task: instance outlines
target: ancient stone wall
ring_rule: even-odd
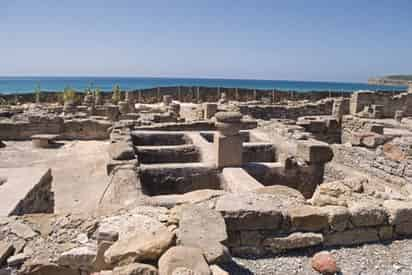
[[[256,119],[262,119],[266,120],[274,118],[292,119],[296,119],[302,116],[325,115],[330,115],[332,112],[333,100],[323,100],[313,103],[301,104],[296,106],[278,105],[240,105],[240,112],[244,115],[249,115]]]
[[[354,115],[355,114],[362,111],[365,107],[373,105],[379,105],[383,106],[383,117],[394,117],[396,111],[401,110],[407,115],[412,115],[412,93],[402,93],[398,94],[386,93],[378,93],[370,91],[359,91],[354,93],[353,93],[350,99],[350,113]]]
[[[389,181],[403,184],[410,183],[412,179],[412,160],[405,158],[391,158],[388,154],[384,152],[384,147],[378,148],[376,151],[365,148],[342,145],[332,145],[331,147],[334,152],[334,162],[341,163],[347,166],[363,170],[365,173],[373,175]]]
[[[7,140],[26,140],[31,138],[31,136],[41,134],[50,134],[59,135],[59,138],[64,139],[106,139],[110,136],[107,130],[111,127],[111,123],[107,121],[90,120],[86,119],[82,120],[65,120],[59,117],[41,116],[39,117],[29,117],[28,120],[22,121],[4,121],[0,122],[0,139]]]

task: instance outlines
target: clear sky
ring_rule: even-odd
[[[367,77],[398,73],[412,73],[412,0],[406,0],[335,0],[280,0],[146,0],[0,0],[0,75],[68,75],[204,77],[305,80],[367,81]]]

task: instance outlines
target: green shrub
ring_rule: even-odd
[[[112,101],[114,104],[118,104],[119,101],[121,101],[121,90],[120,86],[116,84],[113,88],[112,91],[113,95],[112,93]]]

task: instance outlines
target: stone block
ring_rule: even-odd
[[[386,210],[389,216],[389,223],[394,225],[412,221],[412,202],[406,201],[391,200],[387,200],[383,202],[383,206]]]
[[[281,203],[269,196],[264,194],[257,194],[249,193],[247,194],[230,194],[222,196],[217,200],[215,209],[220,212],[221,212],[225,220],[228,231],[254,230],[275,230],[281,227],[282,219],[282,207]]]
[[[217,166],[220,167],[241,166],[243,162],[242,161],[242,139],[240,135],[232,136],[224,136],[216,132],[214,139],[214,143],[215,149],[217,155],[216,162]]]
[[[366,228],[357,228],[350,230],[329,234],[324,236],[324,246],[347,245],[352,245],[365,243],[376,242],[380,240],[379,238],[378,229],[365,227]]]
[[[404,221],[406,222],[399,223],[395,225],[395,230],[396,234],[403,236],[408,236],[412,235],[412,221]]]
[[[309,247],[318,245],[322,244],[323,240],[323,235],[318,233],[303,233],[298,232],[288,235],[290,236],[282,237],[266,238],[262,244],[267,250],[273,253],[278,253],[290,250]]]
[[[332,231],[336,231],[340,232],[345,230],[348,227],[350,218],[350,214],[349,210],[345,207],[341,206],[324,206],[326,207],[322,207],[322,211],[327,214],[328,218],[329,226]]]
[[[205,103],[203,104],[204,112],[204,119],[206,119],[206,120],[211,118],[216,114],[218,105],[215,103]]]
[[[222,172],[222,177],[224,186],[226,190],[233,193],[237,193],[246,192],[265,187],[246,172],[246,171],[241,168],[224,168]]]
[[[358,227],[373,226],[381,225],[387,223],[387,214],[384,208],[379,206],[372,202],[355,202],[350,206],[349,210],[351,214],[351,221],[353,225]]]
[[[331,161],[333,157],[333,152],[329,145],[327,143],[316,141],[310,141],[300,140],[299,142],[298,140],[297,151],[297,156],[303,159],[308,162],[313,163],[325,163]]]
[[[291,226],[291,230],[296,231],[309,231],[316,232],[321,231],[327,229],[329,225],[328,222],[328,215],[319,208],[320,207],[306,206],[296,207],[288,209],[288,215],[290,219]]]

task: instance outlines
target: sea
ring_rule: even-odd
[[[154,77],[0,77],[0,94],[22,93],[31,93],[39,86],[42,91],[61,91],[66,87],[70,87],[78,91],[83,91],[88,87],[98,87],[102,91],[111,91],[114,85],[119,85],[122,90],[135,90],[159,87],[186,86],[233,88],[264,89],[272,89],[286,91],[304,92],[311,91],[329,91],[350,92],[358,90],[401,91],[407,90],[407,86],[387,86],[371,85],[364,83],[332,82],[312,81],[267,80],[235,79],[193,78],[176,78]]]

